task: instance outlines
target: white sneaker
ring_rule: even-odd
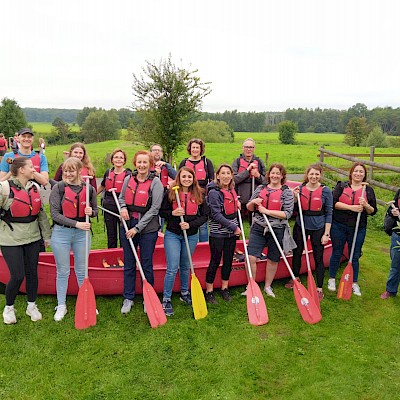
[[[240,294],[243,296],[247,296],[247,285],[245,291]]]
[[[122,314],[126,314],[130,312],[133,304],[133,301],[128,299],[124,299],[122,309],[121,307],[121,312]]]
[[[28,302],[28,305],[26,311],[26,315],[30,316],[31,317],[31,321],[38,321],[42,319],[42,315],[38,309],[38,308],[35,302],[31,303]]]
[[[271,286],[267,287],[265,287],[264,290],[268,297],[269,296],[274,298],[276,297]]]
[[[358,296],[361,296],[361,293],[360,288],[358,284],[359,283],[354,283],[352,284],[352,288],[353,294],[354,294]]]
[[[64,319],[65,314],[66,316],[67,310],[65,303],[64,305],[59,305],[55,308],[56,310],[56,312],[54,316],[54,320],[58,322]]]
[[[147,314],[145,303],[143,300],[143,312]]]
[[[334,292],[336,291],[336,287],[335,278],[329,278],[328,281],[328,290]]]
[[[8,325],[10,324],[14,324],[17,322],[15,314],[14,306],[13,305],[11,306],[5,306],[3,313],[3,317],[4,323]]]

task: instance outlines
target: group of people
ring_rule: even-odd
[[[333,191],[321,183],[323,170],[317,163],[307,167],[302,185],[291,188],[286,184],[286,170],[282,164],[274,163],[266,170],[263,161],[255,155],[255,142],[251,139],[244,140],[242,153],[231,165],[223,163],[215,171],[212,161],[205,157],[205,143],[199,139],[191,139],[187,146],[188,157],[181,161],[178,171],[162,159],[162,147],[155,143],[149,151],[141,150],[134,155],[132,169],[126,167],[127,157],[125,150],[117,149],[111,153],[111,166],[97,188],[94,169],[84,145],[80,143],[73,144],[51,182],[50,212],[53,223],[52,231],[41,204],[39,186],[49,182],[47,159],[43,153],[32,151],[33,132],[25,127],[18,133],[20,146],[17,152],[6,153],[0,165],[1,251],[10,271],[10,280],[6,287],[6,305],[2,314],[5,324],[16,323],[14,301],[25,276],[28,301],[26,312],[34,322],[43,318],[36,304],[38,282],[37,264],[42,242],[45,247],[51,243],[57,267],[57,305],[54,320],[61,321],[67,313],[66,297],[70,266],[69,248],[73,251],[78,285],[82,284],[85,274],[86,231],[90,230],[90,222],[86,222],[86,216],[92,218],[98,215],[97,195],[101,196],[109,248],[122,246],[124,254],[124,286],[121,313],[126,314],[131,311],[135,295],[136,273],[136,261],[129,242],[140,248],[140,261],[147,281],[153,285],[153,255],[159,231],[165,225],[164,246],[167,263],[162,303],[167,316],[173,315],[172,290],[178,270],[180,278],[180,300],[189,306],[192,302],[189,287],[190,260],[183,231],[186,235],[192,255],[199,241],[209,241],[210,259],[206,276],[205,301],[214,304],[218,303],[213,287],[216,274],[222,259],[221,274],[222,282],[220,294],[223,300],[230,302],[229,281],[237,240],[241,234],[238,212],[251,221],[248,251],[252,275],[256,277],[258,260],[267,245],[265,285],[264,290],[267,296],[275,297],[272,285],[280,257],[280,246],[286,252],[293,251],[293,273],[298,280],[304,247],[299,209],[301,205],[305,231],[311,242],[316,268],[318,298],[323,299],[324,264],[323,259],[324,247],[331,239],[333,248],[329,266],[328,290],[336,291],[335,279],[345,245],[351,246],[355,230],[357,215],[361,213],[352,262],[354,271],[353,294],[362,296],[358,282],[359,260],[366,232],[367,217],[377,212],[374,190],[368,186],[363,190],[367,175],[366,167],[358,162],[353,165],[346,182],[338,182]],[[397,264],[393,266],[384,298],[396,295],[400,277],[398,256],[392,255]],[[399,217],[398,192],[395,207],[390,209],[394,218]],[[296,218],[292,235],[287,221],[295,214]],[[278,241],[275,241],[268,228],[267,217]],[[400,230],[393,233],[392,241],[399,240]],[[121,217],[128,223],[126,232],[120,221]],[[90,185],[89,199],[86,195],[86,184]],[[290,281],[285,286],[292,289],[294,283]]]

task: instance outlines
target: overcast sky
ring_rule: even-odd
[[[400,107],[400,0],[245,0],[135,0],[39,0],[33,1],[13,0],[0,3],[0,98],[13,98],[23,107],[81,108],[88,106],[119,108],[130,106],[133,100],[132,89],[133,73],[139,74],[146,61],[158,61],[172,55],[173,62],[184,67],[197,69],[201,80],[211,82],[212,92],[204,101],[203,111],[213,112],[236,109],[240,111],[282,111],[289,107],[328,108],[346,109],[359,102],[371,108],[379,106]]]

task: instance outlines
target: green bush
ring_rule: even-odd
[[[232,129],[226,122],[222,121],[207,120],[205,121],[197,121],[192,124],[189,129],[189,137],[192,138],[194,137],[199,138],[208,143],[222,143],[226,142],[231,143],[234,141],[234,134]]]
[[[279,123],[278,127],[279,135],[279,140],[280,140],[282,144],[294,144],[295,142],[295,136],[298,131],[298,127],[297,123],[290,121],[284,121],[280,123]]]

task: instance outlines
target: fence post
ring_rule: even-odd
[[[372,161],[374,161],[374,154],[375,146],[371,146],[370,149],[370,156],[369,160]],[[371,164],[369,167],[369,179],[373,179],[373,167]]]
[[[268,165],[269,153],[268,152],[266,153],[265,154],[266,166],[265,164],[266,168]]]
[[[320,163],[323,163],[324,161],[324,154],[323,150],[321,151],[320,149],[320,153],[319,158]],[[321,146],[322,149],[324,149],[324,146]]]

